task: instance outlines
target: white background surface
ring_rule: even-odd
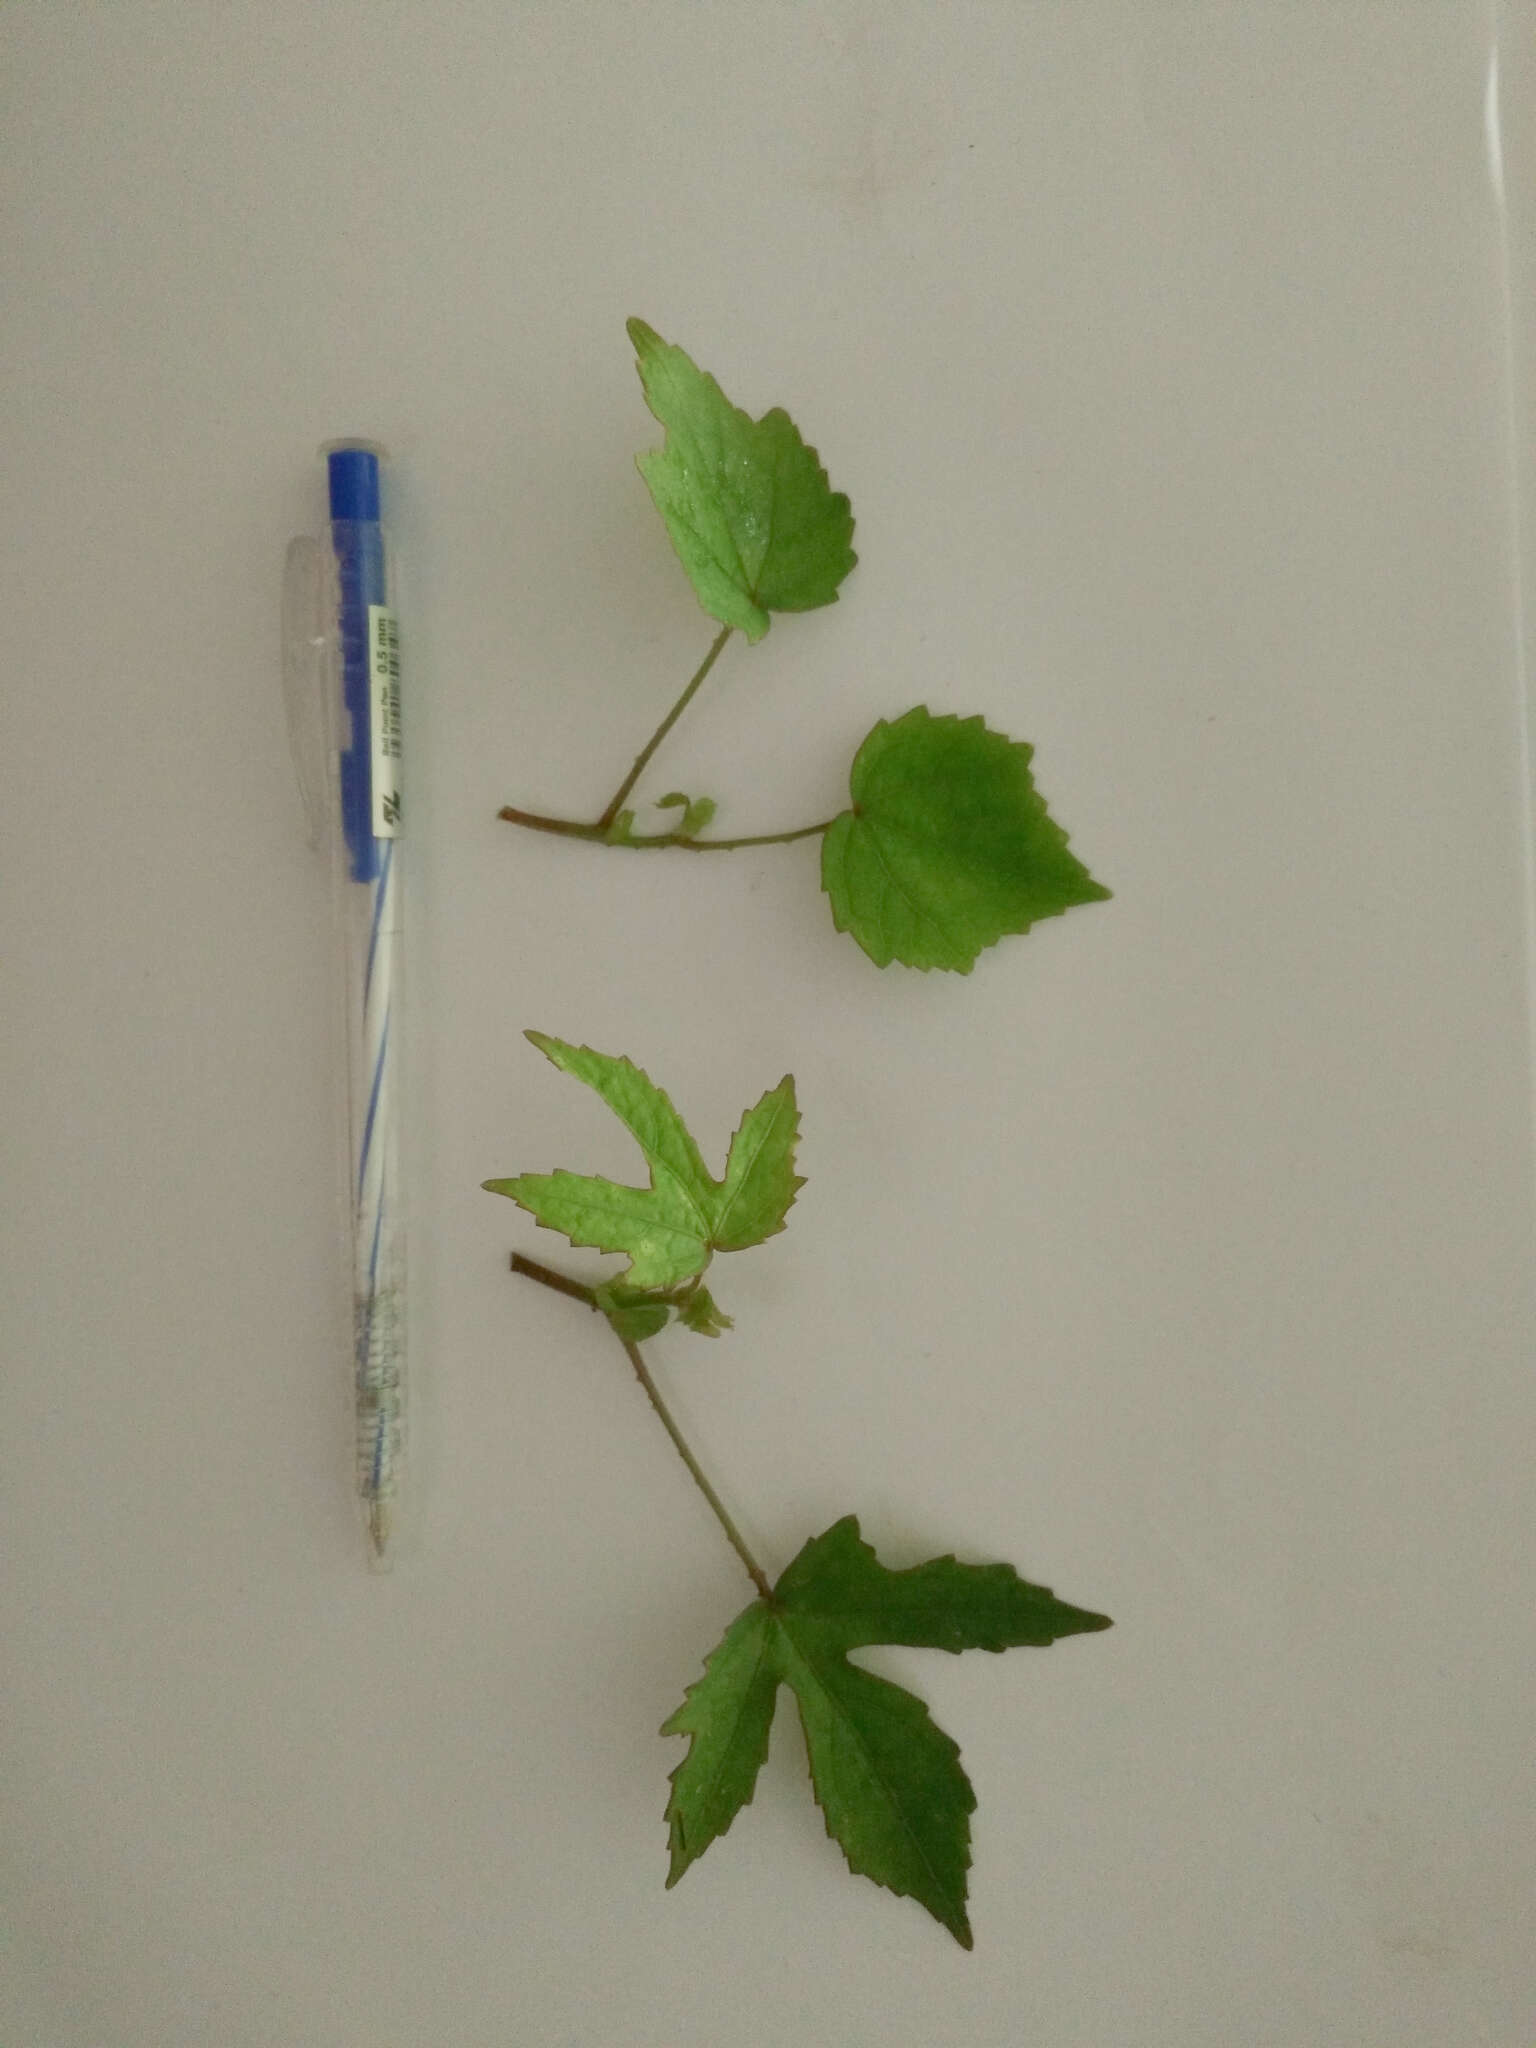
[[[8,6],[3,75],[6,1193],[0,2039],[19,2048],[972,2045],[976,2048],[1525,2048],[1532,2038],[1530,933],[1517,565],[1528,221],[1501,213],[1486,110],[1496,40],[1510,194],[1529,186],[1530,10],[1414,6],[150,5]],[[847,1876],[811,1802],[787,1709],[754,1804],[675,1893],[664,1892],[665,1716],[749,1588],[597,1325],[506,1273],[509,1246],[593,1268],[477,1184],[558,1163],[628,1175],[624,1134],[520,1039],[529,1024],[633,1054],[716,1147],[761,1088],[796,1072],[809,1179],[786,1235],[718,1272],[734,1336],[658,1341],[655,1367],[769,1569],[848,1509],[890,1562],[1002,1555],[1118,1625],[1045,1654],[870,1653],[956,1733],[978,1792],[970,1957],[910,1904]],[[971,978],[876,971],[830,926],[807,845],[709,863],[631,858],[514,834],[499,804],[594,812],[710,639],[631,461],[653,439],[622,330],[633,311],[688,347],[752,410],[787,404],[855,504],[861,562],[837,606],[731,649],[650,784],[712,791],[736,831],[827,816],[868,724],[921,700],[1033,740],[1040,787],[1114,897],[987,954]],[[372,1581],[349,1499],[345,1340],[333,1290],[326,885],[304,848],[277,687],[281,549],[319,514],[318,442],[346,431],[389,443],[409,653],[422,1404],[416,1555]]]

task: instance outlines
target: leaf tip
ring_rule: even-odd
[[[661,338],[649,324],[637,316],[630,316],[626,321],[626,333],[638,356],[643,358],[662,345]]]

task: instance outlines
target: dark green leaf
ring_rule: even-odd
[[[1008,1565],[964,1566],[948,1555],[902,1572],[883,1567],[850,1515],[807,1544],[778,1581],[771,1601],[758,1601],[739,1617],[664,1732],[691,1735],[690,1753],[672,1779],[672,1883],[748,1800],[766,1749],[776,1683],[787,1682],[796,1696],[817,1800],[852,1869],[924,1905],[967,1949],[972,1944],[966,1908],[970,1816],[976,1801],[955,1746],[913,1694],[848,1662],[848,1651],[874,1643],[1000,1650],[1108,1627],[1108,1618],[1057,1601],[1047,1589],[1028,1585]]]
[[[921,1903],[967,1950],[973,1945],[966,1910],[970,1815],[977,1800],[959,1761],[959,1747],[934,1723],[918,1697],[845,1661],[832,1637],[790,1621],[780,1623],[781,1671],[795,1693],[807,1749],[814,1792],[829,1833],[843,1850],[851,1870]]]
[[[775,1593],[800,1616],[833,1618],[843,1648],[880,1643],[961,1651],[976,1648],[997,1652],[1015,1646],[1045,1646],[1062,1637],[1108,1628],[1108,1618],[1059,1601],[1048,1588],[1027,1583],[1009,1564],[963,1565],[950,1554],[898,1572],[880,1564],[872,1547],[861,1539],[856,1518],[848,1515],[806,1546],[779,1580]]]
[[[834,820],[823,841],[822,880],[838,929],[850,933],[875,963],[969,971],[980,952],[1007,934],[1027,932],[1035,922],[1109,895],[1069,850],[1067,836],[1051,818],[1029,772],[1032,748],[989,730],[980,717],[935,716],[920,705],[893,722],[879,721],[861,745],[849,777],[853,806]]]
[[[707,1661],[703,1677],[688,1688],[683,1705],[663,1724],[662,1733],[691,1736],[689,1752],[671,1776],[672,1791],[667,1810],[672,1854],[667,1886],[675,1884],[691,1863],[728,1827],[741,1807],[751,1799],[757,1774],[766,1756],[778,1685],[775,1623],[763,1602],[755,1602],[738,1617]]]

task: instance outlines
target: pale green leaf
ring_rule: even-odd
[[[546,1227],[562,1232],[575,1245],[605,1252],[627,1252],[633,1261],[625,1276],[632,1286],[642,1289],[673,1286],[701,1271],[711,1255],[706,1233],[699,1226],[695,1206],[683,1196],[675,1179],[662,1170],[653,1174],[654,1185],[648,1189],[633,1188],[598,1177],[577,1175],[561,1169],[551,1174],[533,1174],[484,1182],[486,1190],[509,1197]]]
[[[713,1241],[722,1251],[753,1245],[784,1229],[787,1212],[804,1180],[793,1172],[794,1148],[798,1137],[799,1119],[792,1077],[786,1076],[746,1114],[731,1141],[724,1181],[721,1185],[713,1219]]]
[[[632,1262],[620,1279],[632,1290],[676,1289],[702,1272],[715,1251],[738,1251],[779,1230],[800,1180],[793,1174],[793,1148],[799,1125],[792,1077],[787,1076],[746,1115],[731,1144],[724,1180],[710,1176],[694,1141],[666,1094],[631,1062],[530,1030],[526,1035],[554,1064],[591,1087],[621,1119],[639,1144],[650,1169],[650,1187],[639,1188],[565,1170],[486,1181],[486,1189],[508,1197],[579,1246],[629,1254]],[[731,1324],[705,1293],[690,1325],[711,1336]]]
[[[729,401],[712,375],[700,371],[682,349],[666,342],[641,319],[627,322],[647,402],[666,432],[665,445],[636,459],[702,607],[723,624],[740,629],[754,643],[768,631],[771,611],[805,611],[835,601],[839,585],[856,563],[851,544],[853,522],[847,497],[831,490],[815,450],[807,446],[787,414],[777,407],[756,421]]]
[[[717,806],[714,800],[706,796],[692,799],[682,792],[672,791],[654,800],[657,809],[680,809],[683,814],[674,829],[683,837],[694,837],[711,822],[716,813]]]
[[[718,1307],[707,1288],[700,1283],[683,1294],[676,1302],[678,1318],[691,1332],[714,1339],[733,1326],[733,1319]]]
[[[701,1229],[706,1228],[713,1185],[698,1148],[668,1096],[627,1058],[604,1055],[586,1046],[578,1047],[545,1033],[529,1029],[524,1035],[556,1066],[593,1089],[626,1126],[650,1162],[666,1167],[695,1211]]]

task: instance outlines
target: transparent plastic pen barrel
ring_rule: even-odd
[[[364,1506],[372,1555],[381,1563],[386,1557],[396,1518],[403,1440],[407,1342],[405,1237],[400,1149],[400,1018],[402,977],[400,895],[394,841],[381,841],[377,875],[369,884],[348,883],[349,952],[353,960],[350,1074],[354,1349],[357,1488]]]
[[[374,452],[351,443],[330,453],[332,544],[336,568],[339,663],[338,785],[342,829],[337,843],[338,887],[346,930],[357,1486],[364,1507],[372,1561],[385,1563],[397,1517],[405,1422],[407,1327],[404,1185],[401,1167],[403,930],[397,835],[400,825],[399,649],[388,591],[385,549],[378,517],[378,465]]]

